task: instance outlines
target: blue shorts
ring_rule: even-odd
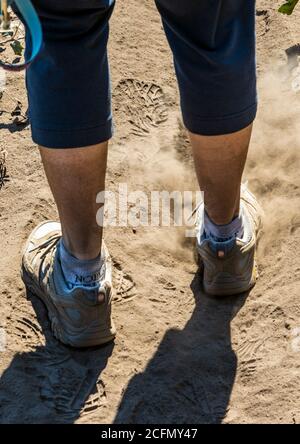
[[[40,145],[53,148],[68,148],[92,145],[109,139],[112,135],[111,99],[107,47],[109,31],[108,23],[114,7],[114,0],[32,0],[41,20],[44,33],[44,48],[39,58],[29,67],[26,80],[29,100],[29,109],[33,140]],[[184,123],[191,132],[204,135],[217,135],[235,132],[247,126],[254,120],[257,108],[255,56],[255,0],[156,0],[156,4],[161,15],[166,35],[173,53],[176,73],[179,86]]]

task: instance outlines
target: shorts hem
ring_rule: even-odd
[[[200,117],[187,113],[183,112],[183,120],[186,127],[192,133],[206,136],[210,136],[223,135],[233,133],[241,130],[245,128],[251,124],[255,119],[257,112],[257,102],[245,110],[239,113],[228,116],[222,117],[206,118]]]
[[[79,148],[94,145],[107,141],[113,136],[113,127],[112,120],[108,120],[105,124],[87,128],[62,130],[53,129],[44,129],[38,128],[31,124],[32,138],[35,144],[48,148],[58,149]]]

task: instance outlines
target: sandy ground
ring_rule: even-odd
[[[23,74],[9,74],[5,93],[0,100],[0,149],[7,150],[6,167],[10,179],[0,191],[0,222],[1,244],[0,267],[0,335],[6,332],[7,346],[0,351],[0,423],[7,423],[233,423],[300,423],[300,305],[299,206],[300,92],[295,92],[297,58],[290,57],[288,66],[285,50],[300,42],[300,9],[290,18],[277,14],[278,1],[259,0],[257,4],[258,62],[260,106],[245,176],[252,190],[258,195],[266,213],[264,234],[259,249],[260,280],[250,295],[218,300],[205,296],[201,291],[191,248],[177,229],[116,228],[106,230],[106,239],[114,260],[116,293],[113,312],[118,331],[115,344],[101,349],[78,351],[67,348],[52,338],[44,306],[31,294],[28,300],[19,275],[19,263],[22,244],[34,226],[45,219],[58,217],[41,167],[38,152],[31,140],[29,127],[15,123],[12,114],[20,100],[22,115],[27,110]],[[107,183],[109,189],[116,190],[119,183],[127,182],[130,189],[150,190],[197,188],[190,160],[189,146],[182,126],[171,56],[152,0],[119,0],[112,20],[110,48],[114,105],[117,130],[111,145]],[[139,81],[148,85],[146,96],[141,94]]]

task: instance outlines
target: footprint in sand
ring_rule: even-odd
[[[19,306],[14,308],[12,313],[10,322],[8,323],[7,338],[11,338],[14,346],[16,345],[23,351],[30,351],[35,349],[40,346],[45,344],[45,339],[42,330],[37,321],[34,315],[30,312],[30,308],[26,304],[22,304]]]
[[[257,35],[260,36],[260,37],[265,35],[270,29],[270,14],[268,10],[256,10],[256,23]]]
[[[125,79],[120,81],[115,89],[114,94],[117,105],[116,106],[117,113],[123,113],[128,122],[131,124],[131,133],[138,136],[143,136],[148,135],[153,128],[157,127],[168,119],[168,115],[166,105],[164,99],[164,93],[160,86],[154,84],[141,81],[134,79]]]
[[[136,295],[135,288],[135,283],[130,275],[124,272],[121,266],[118,262],[113,261],[113,277],[114,295],[113,300],[118,303],[131,301]]]
[[[236,351],[239,362],[239,369],[241,380],[245,382],[252,378],[259,368],[260,364],[265,358],[266,351],[270,349],[274,342],[274,327],[278,332],[286,317],[285,313],[281,306],[270,304],[265,304],[261,305],[257,304],[253,304],[249,313],[250,318],[246,320],[243,324],[239,326],[239,334],[243,334],[243,338],[237,346]],[[256,326],[260,324],[260,319],[263,323],[267,319],[273,327],[269,330],[263,327],[260,331],[256,330]],[[276,347],[279,347],[279,343],[277,339],[276,343]]]
[[[61,414],[65,415],[76,416],[85,409],[85,400],[86,398],[88,403],[90,398],[89,393],[93,392],[91,384],[93,376],[87,369],[78,365],[71,359],[61,365],[47,367],[45,364],[43,371],[48,370],[47,374],[44,372],[42,384],[40,386],[40,397],[49,407],[54,409]]]
[[[85,416],[97,410],[102,407],[106,400],[105,384],[101,381],[103,380],[98,380],[94,388],[88,398],[83,408],[80,413],[80,416]]]
[[[258,355],[266,339],[251,339],[253,340],[245,339],[238,348],[237,352],[239,363],[240,376],[242,380],[247,380],[253,376],[256,373],[258,364],[262,360]]]

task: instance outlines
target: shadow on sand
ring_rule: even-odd
[[[191,285],[196,305],[191,318],[183,330],[169,330],[165,335],[156,353],[150,361],[144,372],[133,377],[126,389],[115,419],[115,423],[177,424],[220,423],[225,418],[237,368],[237,358],[231,346],[231,334],[230,327],[231,321],[243,305],[248,294],[222,299],[209,298],[201,291],[199,275],[197,273]]]
[[[48,319],[44,305],[34,296],[28,293],[26,294],[30,298],[39,323],[34,324],[28,317],[19,317],[11,320],[17,332],[16,339],[25,336],[27,343],[35,345],[41,339],[41,345],[33,346],[34,350],[15,354],[11,362],[2,375],[0,382],[0,423],[72,423],[79,417],[97,410],[102,406],[106,399],[105,387],[101,379],[101,373],[105,368],[113,349],[113,343],[101,348],[92,348],[84,350],[78,350],[62,345],[52,336]],[[46,341],[43,346],[44,336]]]
[[[243,305],[248,294],[219,300],[208,297],[201,290],[197,273],[191,285],[195,300],[195,307],[191,318],[187,323],[183,330],[168,330],[144,372],[133,377],[125,391],[114,422],[126,424],[151,424],[220,423],[225,418],[237,368],[237,359],[231,345],[231,321]],[[11,323],[18,329],[18,338],[27,335],[26,339],[34,343],[41,339],[33,348],[19,354],[12,353],[12,360],[2,375],[0,382],[0,423],[73,423],[77,418],[102,408],[106,398],[105,387],[101,379],[101,373],[105,368],[115,345],[110,344],[105,347],[82,350],[77,350],[64,346],[53,338],[44,306],[37,298],[29,294],[41,328],[25,318],[11,319]],[[32,332],[32,337],[28,336],[28,328]]]

